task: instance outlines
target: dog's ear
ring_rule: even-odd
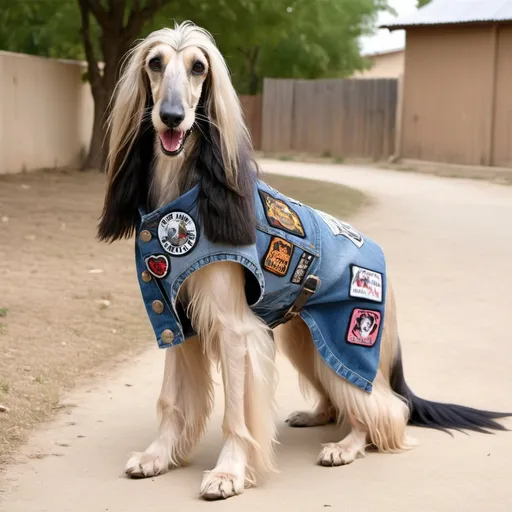
[[[138,206],[147,207],[151,168],[154,156],[154,133],[150,118],[146,115],[142,122],[138,133],[130,148],[125,151],[122,165],[108,183],[103,210],[98,227],[98,239],[105,241],[113,241],[123,238],[129,238],[134,232],[137,226],[139,218]],[[147,109],[152,109],[150,104]]]
[[[199,121],[198,126],[200,133],[197,149],[197,156],[195,164],[196,171],[199,176],[200,189],[199,196],[199,211],[206,237],[214,243],[222,243],[230,245],[249,245],[255,242],[254,185],[256,177],[255,169],[256,165],[250,157],[250,148],[240,148],[238,167],[236,175],[236,188],[228,183],[222,155],[219,130],[215,125],[206,121]]]
[[[117,87],[116,96],[109,120],[110,144],[107,165],[107,186],[103,209],[98,228],[98,239],[111,242],[123,238],[129,238],[137,227],[139,216],[138,208],[147,206],[149,186],[154,154],[154,132],[151,121],[151,113],[153,102],[147,78],[142,71],[141,58],[136,51],[126,67]]]
[[[200,187],[199,200],[199,210],[206,237],[213,242],[231,245],[249,245],[255,243],[255,222],[254,189],[258,168],[252,156],[252,147],[250,137],[245,124],[238,96],[232,85],[225,63],[216,48],[210,48],[209,58],[210,66],[210,74],[205,82],[200,101],[197,110],[196,122],[199,133],[195,163],[195,171],[199,178]]]

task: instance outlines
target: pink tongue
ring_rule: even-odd
[[[182,140],[184,135],[184,133],[180,131],[174,130],[168,130],[161,134],[160,136],[163,146],[166,151],[173,152],[179,149]]]

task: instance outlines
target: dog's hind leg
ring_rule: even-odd
[[[397,452],[414,447],[414,442],[406,435],[406,429],[409,413],[407,405],[394,393],[380,372],[375,379],[372,393],[368,394],[336,375],[317,355],[317,364],[321,378],[334,404],[344,411],[345,417],[351,428],[350,433],[341,442],[325,444],[319,456],[318,462],[323,465],[343,465],[352,462],[360,455],[364,455],[365,447],[369,444],[374,445],[380,452]]]
[[[276,372],[274,366],[274,345],[269,328],[253,314],[247,304],[244,288],[244,271],[238,263],[222,262],[204,267],[191,276],[187,292],[189,297],[192,323],[205,346],[206,353],[219,357],[224,387],[225,406],[222,426],[225,440],[215,468],[205,474],[201,487],[201,496],[210,500],[227,498],[243,492],[245,485],[253,482],[255,474],[273,469],[273,459],[274,426],[272,414],[273,396],[276,384]]]
[[[203,432],[213,404],[213,390],[210,369],[211,365],[204,353],[197,337],[193,337],[185,341],[182,345],[167,349],[164,374],[160,396],[157,405],[159,420],[158,436],[145,452],[134,452],[126,465],[125,470],[128,475],[135,478],[155,476],[166,471],[170,465],[177,466],[184,461]]]
[[[293,427],[312,427],[325,425],[334,421],[335,412],[331,402],[322,384],[316,376],[314,363],[316,350],[312,342],[309,329],[300,318],[296,318],[280,326],[275,329],[275,336],[278,347],[287,357],[298,372],[300,387],[304,395],[315,394],[318,398],[315,409],[311,411],[295,411],[288,416],[286,423]]]

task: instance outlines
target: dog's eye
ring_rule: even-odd
[[[196,61],[193,66],[192,69],[192,73],[198,75],[200,75],[204,73],[205,69],[205,67],[203,63],[199,61]]]
[[[160,57],[153,57],[149,62],[148,64],[149,68],[153,71],[158,72],[162,70],[162,65]]]

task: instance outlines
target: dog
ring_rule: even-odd
[[[286,197],[257,179],[259,169],[253,157],[250,136],[225,62],[210,33],[188,22],[151,33],[128,53],[115,91],[109,122],[109,146],[105,200],[98,228],[98,239],[109,242],[136,235],[136,263],[142,294],[159,346],[166,349],[165,370],[158,404],[159,424],[157,439],[144,451],[131,454],[124,471],[133,478],[151,477],[183,464],[204,430],[213,405],[212,365],[218,363],[222,373],[225,401],[223,424],[224,443],[215,468],[204,474],[199,495],[208,500],[223,499],[239,494],[276,468],[274,450],[276,438],[274,393],[277,381],[275,357],[278,346],[298,371],[301,387],[313,390],[319,398],[314,411],[292,413],[286,421],[292,427],[311,427],[335,422],[350,429],[341,441],[324,445],[317,460],[323,466],[338,466],[351,463],[371,444],[383,452],[398,452],[415,446],[405,430],[408,424],[441,429],[506,430],[497,420],[509,414],[429,401],[416,397],[405,382],[397,328],[395,301],[379,247],[348,224]],[[352,264],[364,257],[373,265]],[[265,308],[259,306],[262,295]]]

